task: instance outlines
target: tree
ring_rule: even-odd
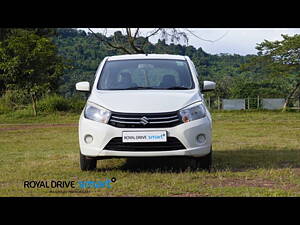
[[[90,28],[88,28],[91,33],[99,40],[104,43],[109,47],[120,51],[123,53],[130,54],[139,53],[141,54],[150,53],[146,51],[146,47],[150,37],[160,35],[160,39],[169,41],[170,39],[171,43],[176,43],[182,40],[188,45],[188,36],[187,31],[190,33],[195,35],[193,32],[187,29],[167,28],[156,28],[151,31],[147,32],[146,34],[142,34],[140,28],[136,28],[135,30],[131,28],[125,28],[124,36],[121,31],[115,31],[113,38],[107,37],[107,29],[103,30],[102,34],[96,33]],[[203,39],[200,40],[206,41],[215,42],[214,41]],[[199,36],[196,37],[200,39]]]
[[[54,91],[58,86],[59,78],[63,73],[64,65],[61,57],[57,56],[56,46],[46,37],[44,35],[40,36],[33,31],[22,29],[15,29],[4,41],[0,42],[0,78],[4,83],[7,89],[17,90],[23,92],[31,98],[34,115],[37,115],[36,102],[38,97],[44,93]]]
[[[257,45],[256,49],[258,50],[258,56],[263,60],[268,60],[273,68],[278,70],[279,72],[287,74],[294,76],[294,80],[295,86],[287,96],[283,109],[285,111],[291,97],[295,96],[294,95],[300,87],[300,75],[299,71],[300,67],[300,35],[296,34],[294,36],[282,35],[283,41],[269,41],[265,40],[265,41]]]

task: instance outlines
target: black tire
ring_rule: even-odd
[[[95,170],[95,168],[96,170],[97,160],[93,158],[87,157],[81,154],[81,151],[80,153],[80,167],[82,171],[88,171]]]
[[[198,169],[203,170],[210,172],[211,171],[212,163],[212,146],[211,149],[210,153],[205,156],[197,158],[193,158],[193,159],[195,163],[196,164],[194,164],[196,168],[194,169]]]

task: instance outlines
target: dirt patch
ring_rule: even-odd
[[[0,131],[18,130],[26,129],[41,128],[46,128],[63,127],[76,127],[79,125],[77,124],[37,124],[35,125],[31,124],[29,125],[18,125],[11,127],[0,127]]]
[[[276,184],[276,183],[270,180],[258,178],[259,179],[247,179],[229,178],[225,178],[227,179],[217,180],[211,180],[204,183],[206,184],[213,187],[222,187],[226,186],[235,187],[243,186],[252,187],[264,187],[271,188],[275,186]]]

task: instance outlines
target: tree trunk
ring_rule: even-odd
[[[35,98],[34,94],[31,93],[30,95],[31,95],[32,104],[34,116],[37,116],[36,102],[36,98]]]
[[[295,87],[292,91],[291,93],[290,91],[290,93],[286,99],[283,107],[282,112],[286,111],[287,106],[289,102],[289,99],[294,96],[294,95],[300,86],[300,83],[297,83]]]

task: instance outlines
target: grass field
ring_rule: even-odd
[[[172,159],[167,158],[157,159],[110,159],[98,162],[97,171],[83,172],[79,169],[79,157],[78,134],[76,125],[79,115],[73,114],[64,114],[42,115],[37,118],[11,115],[0,115],[0,196],[300,196],[300,113],[292,112],[214,112],[213,117],[214,122],[213,127],[213,169],[211,173],[200,171],[193,171],[188,168],[188,162],[180,158]],[[92,188],[82,189],[78,185],[74,188],[23,188],[24,182],[30,180],[39,181],[102,181],[113,177],[117,179],[115,183],[111,183],[111,188]],[[66,126],[50,126],[46,124],[66,124]],[[35,126],[26,126],[26,124],[35,124]]]

